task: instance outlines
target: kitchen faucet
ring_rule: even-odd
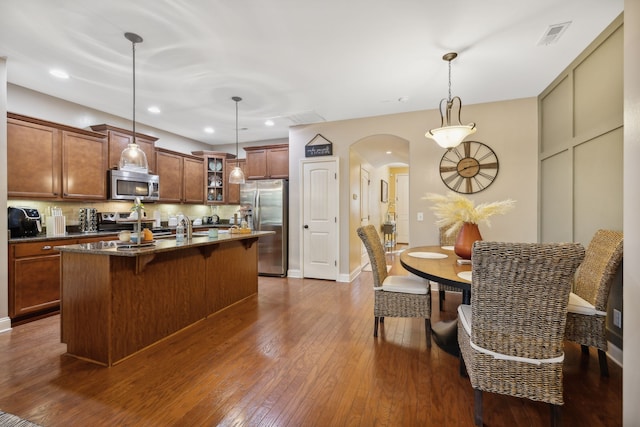
[[[182,215],[179,224],[182,224],[185,228],[186,236],[187,240],[191,240],[193,236],[193,232],[192,223],[190,219],[186,215]]]

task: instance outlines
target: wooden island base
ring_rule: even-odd
[[[139,351],[224,308],[256,293],[258,284],[256,236],[246,238],[195,245],[177,245],[169,250],[141,252],[137,255],[122,256],[119,252],[66,250],[61,246],[61,335],[70,355],[107,366],[115,365]]]

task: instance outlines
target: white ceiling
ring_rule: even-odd
[[[0,56],[8,59],[8,82],[126,118],[132,117],[132,46],[123,33],[134,32],[145,38],[136,48],[136,121],[212,145],[235,142],[235,108],[232,95],[244,98],[239,107],[240,143],[287,137],[290,125],[326,120],[331,121],[437,108],[440,99],[447,96],[447,65],[441,55],[452,50],[460,54],[452,64],[452,92],[468,104],[536,96],[623,10],[623,0],[326,0],[320,1],[288,0],[0,0]],[[571,25],[555,45],[536,45],[550,25],[571,21]],[[50,68],[63,68],[71,77],[64,82],[49,75]],[[154,115],[145,110],[153,104],[163,111]],[[207,125],[216,129],[212,136],[202,132]],[[263,124],[268,118],[276,122],[272,128]],[[435,127],[439,123],[425,123],[425,127]]]

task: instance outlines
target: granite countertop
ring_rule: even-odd
[[[47,236],[44,232],[35,236],[23,237],[17,237],[8,239],[8,243],[19,243],[42,242],[56,240],[75,239],[82,238],[101,237],[99,236],[112,237],[118,235],[119,231],[115,231],[109,230],[110,231],[87,232],[68,232],[64,235],[52,236]],[[193,226],[193,230],[207,230],[211,228],[226,229],[232,226],[229,224],[208,224]],[[166,226],[161,228],[172,230],[175,230],[175,226],[170,227]]]
[[[62,252],[71,252],[95,255],[103,255],[133,257],[141,255],[149,255],[157,253],[178,250],[187,248],[205,246],[240,240],[256,239],[264,235],[276,234],[272,231],[253,231],[249,233],[219,233],[218,237],[198,236],[194,236],[192,239],[179,242],[174,238],[160,239],[147,246],[143,244],[138,247],[132,247],[133,245],[117,241],[104,241],[58,246],[54,248]]]

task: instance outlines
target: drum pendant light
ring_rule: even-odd
[[[133,135],[132,142],[122,151],[119,163],[119,169],[139,172],[148,173],[148,165],[146,155],[139,147],[136,142],[136,120],[135,116],[136,110],[136,80],[135,57],[135,45],[143,41],[142,37],[134,33],[127,32],[124,37],[132,43],[133,59]]]
[[[229,184],[245,184],[245,178],[244,174],[242,170],[239,166],[238,159],[238,104],[242,99],[241,97],[235,96],[231,98],[235,102],[236,106],[236,124],[235,128],[236,136],[236,165],[229,175]]]
[[[440,102],[439,109],[441,117],[441,127],[429,130],[425,135],[428,138],[435,140],[441,147],[450,149],[460,144],[464,138],[476,131],[476,126],[474,122],[467,125],[462,125],[460,119],[462,104],[460,97],[456,96],[452,98],[451,93],[451,61],[457,57],[457,53],[451,52],[444,55],[442,59],[448,62],[449,71],[448,80],[448,98],[443,98]],[[458,104],[458,123],[451,124],[451,115],[455,100]],[[446,111],[442,110],[444,105]]]

